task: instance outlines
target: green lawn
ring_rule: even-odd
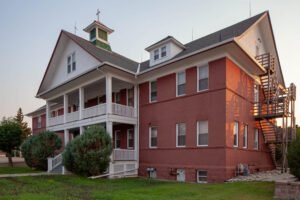
[[[195,184],[157,181],[137,178],[127,179],[118,179],[112,180],[102,179],[92,180],[75,176],[45,176],[41,177],[0,178],[0,199],[22,199],[33,200],[37,199],[42,200],[77,199],[122,200],[163,200],[167,199],[176,200],[180,199],[189,200],[203,199],[207,200],[212,199],[237,200],[235,199],[252,200],[259,200],[272,199],[274,187],[274,183],[261,182],[241,183],[211,184]]]
[[[0,167],[0,175],[3,174],[14,174],[29,173],[36,173],[41,171],[37,171],[27,167]]]

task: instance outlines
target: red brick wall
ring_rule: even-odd
[[[225,58],[217,61],[209,63],[209,90],[204,92],[197,92],[197,67],[192,67],[186,70],[186,95],[181,97],[176,97],[176,74],[171,74],[157,79],[158,101],[155,103],[149,103],[149,83],[144,83],[139,86],[140,92],[140,165],[139,174],[143,176],[147,176],[146,167],[156,167],[158,178],[167,179],[175,179],[176,177],[170,174],[172,168],[183,168],[186,172],[186,181],[196,182],[196,169],[206,169],[211,174],[210,181],[212,182],[225,179],[224,175],[225,161],[225,93]],[[209,120],[209,147],[197,147],[196,124],[200,120]],[[186,147],[182,148],[176,148],[176,123],[180,122],[186,123]],[[158,149],[149,149],[149,126],[156,126],[158,130]],[[217,170],[221,168],[223,171]]]
[[[38,116],[34,116],[32,119],[32,131],[33,135],[43,131],[46,129],[46,114],[42,114],[41,117],[42,117],[41,122],[42,122],[41,124],[41,128],[38,128]]]
[[[227,178],[230,178],[234,173],[237,164],[241,163],[245,163],[250,164],[252,170],[258,169],[259,170],[273,169],[274,168],[270,154],[268,149],[264,142],[262,133],[259,131],[259,149],[254,151],[254,135],[255,123],[253,115],[251,111],[252,109],[254,97],[254,80],[243,71],[234,63],[228,59],[226,61],[226,88],[227,86],[226,95],[226,154]],[[235,120],[239,122],[239,137],[238,148],[233,148],[233,129]],[[243,142],[243,138],[244,124],[248,124],[248,145],[247,149],[242,148]]]

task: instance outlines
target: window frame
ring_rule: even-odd
[[[155,49],[153,52],[153,60],[156,61],[160,59],[160,49],[158,48],[159,49]],[[157,54],[156,55],[156,53],[157,53]]]
[[[135,140],[134,135],[134,129],[127,129],[127,149],[134,149],[135,145],[134,144]],[[132,131],[132,136],[133,144],[132,142],[133,146],[131,147],[128,145],[130,144],[129,139],[130,131]]]
[[[233,132],[233,147],[236,147],[236,149],[239,145],[239,122],[238,121],[234,121]],[[236,135],[236,144],[234,143],[234,139]],[[236,127],[235,126],[237,125],[237,132],[235,135]]]
[[[198,120],[197,123],[197,132],[196,130],[197,134],[197,147],[207,147],[209,144],[209,121],[207,120]],[[200,146],[199,141],[199,135],[202,134],[207,134],[207,144],[201,144]],[[200,122],[207,122],[207,133],[200,133]]]
[[[42,116],[38,116],[37,123],[37,128],[42,128]]]
[[[207,183],[208,181],[207,182],[208,175],[208,171],[206,170],[201,169],[197,169],[196,174],[197,179],[197,183]],[[199,176],[199,172],[206,172],[206,176]],[[206,179],[206,181],[201,181],[200,182],[199,177],[205,177]]]
[[[255,150],[259,150],[259,129],[255,128],[254,131],[254,141],[253,139],[254,143],[253,149]]]
[[[248,136],[249,128],[247,124],[244,124],[243,135],[243,148],[246,149],[248,148]]]
[[[176,123],[176,146],[177,148],[181,148],[186,147],[186,127],[186,123],[180,122],[181,123]],[[185,127],[185,131],[184,135],[185,139],[184,143],[185,143],[184,145],[180,145],[178,144],[179,140],[178,141],[179,137],[178,139],[179,133],[179,129],[180,131],[179,126],[180,125],[184,125]]]
[[[126,90],[127,94],[126,92],[127,100],[127,106],[134,107],[134,87],[132,88],[130,88]],[[132,91],[132,97],[129,97],[129,95]],[[132,102],[132,105],[129,105],[129,102]]]
[[[73,52],[67,56],[67,74],[70,74],[74,72],[75,70],[76,72],[76,53],[75,51]]]
[[[201,92],[209,90],[209,65],[208,63],[197,67],[197,92]],[[200,73],[200,68],[205,68],[203,67],[207,67],[207,80],[208,78],[207,88],[205,89],[200,90],[200,86],[199,84],[200,78],[199,71]]]
[[[149,81],[149,102],[152,103],[157,102],[158,93],[157,88],[157,80],[153,80]],[[152,100],[152,83],[155,82],[156,82],[156,99],[154,100]]]
[[[186,95],[186,71],[184,70],[182,71],[180,71],[176,73],[176,97],[178,97]],[[184,73],[184,83],[179,85],[179,74],[181,74]],[[179,90],[179,86],[182,85],[184,84],[184,93],[182,94],[178,94]]]
[[[120,142],[120,147],[117,147],[117,135],[120,134],[121,134],[121,130],[115,130],[114,133],[115,135],[114,140],[115,138],[114,145],[114,149],[121,149],[121,138],[119,138]]]
[[[157,141],[158,135],[158,130],[156,126],[150,126],[149,129],[149,148],[152,149],[153,149],[157,148],[158,144],[158,139]],[[156,129],[156,146],[152,146],[152,139],[151,141],[152,137],[152,129]]]
[[[163,58],[167,56],[167,46],[165,45],[166,46],[162,46],[160,49],[160,58]],[[164,52],[163,50],[164,48]]]

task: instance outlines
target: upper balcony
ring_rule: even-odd
[[[101,79],[78,88],[53,99],[47,101],[47,125],[48,127],[66,123],[100,116],[109,114],[131,118],[136,118],[137,114],[136,110],[137,102],[137,97],[136,86],[132,84],[109,76]]]

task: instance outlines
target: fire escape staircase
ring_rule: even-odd
[[[260,76],[261,84],[261,88],[263,92],[263,96],[259,101],[254,103],[254,114],[256,121],[257,125],[262,131],[264,138],[265,143],[267,144],[271,152],[274,163],[276,166],[276,144],[280,143],[280,137],[277,130],[276,122],[276,118],[281,118],[287,116],[288,113],[289,103],[286,91],[281,89],[279,85],[277,77],[274,63],[274,59],[269,52],[256,57],[257,61],[265,68],[267,72]]]

